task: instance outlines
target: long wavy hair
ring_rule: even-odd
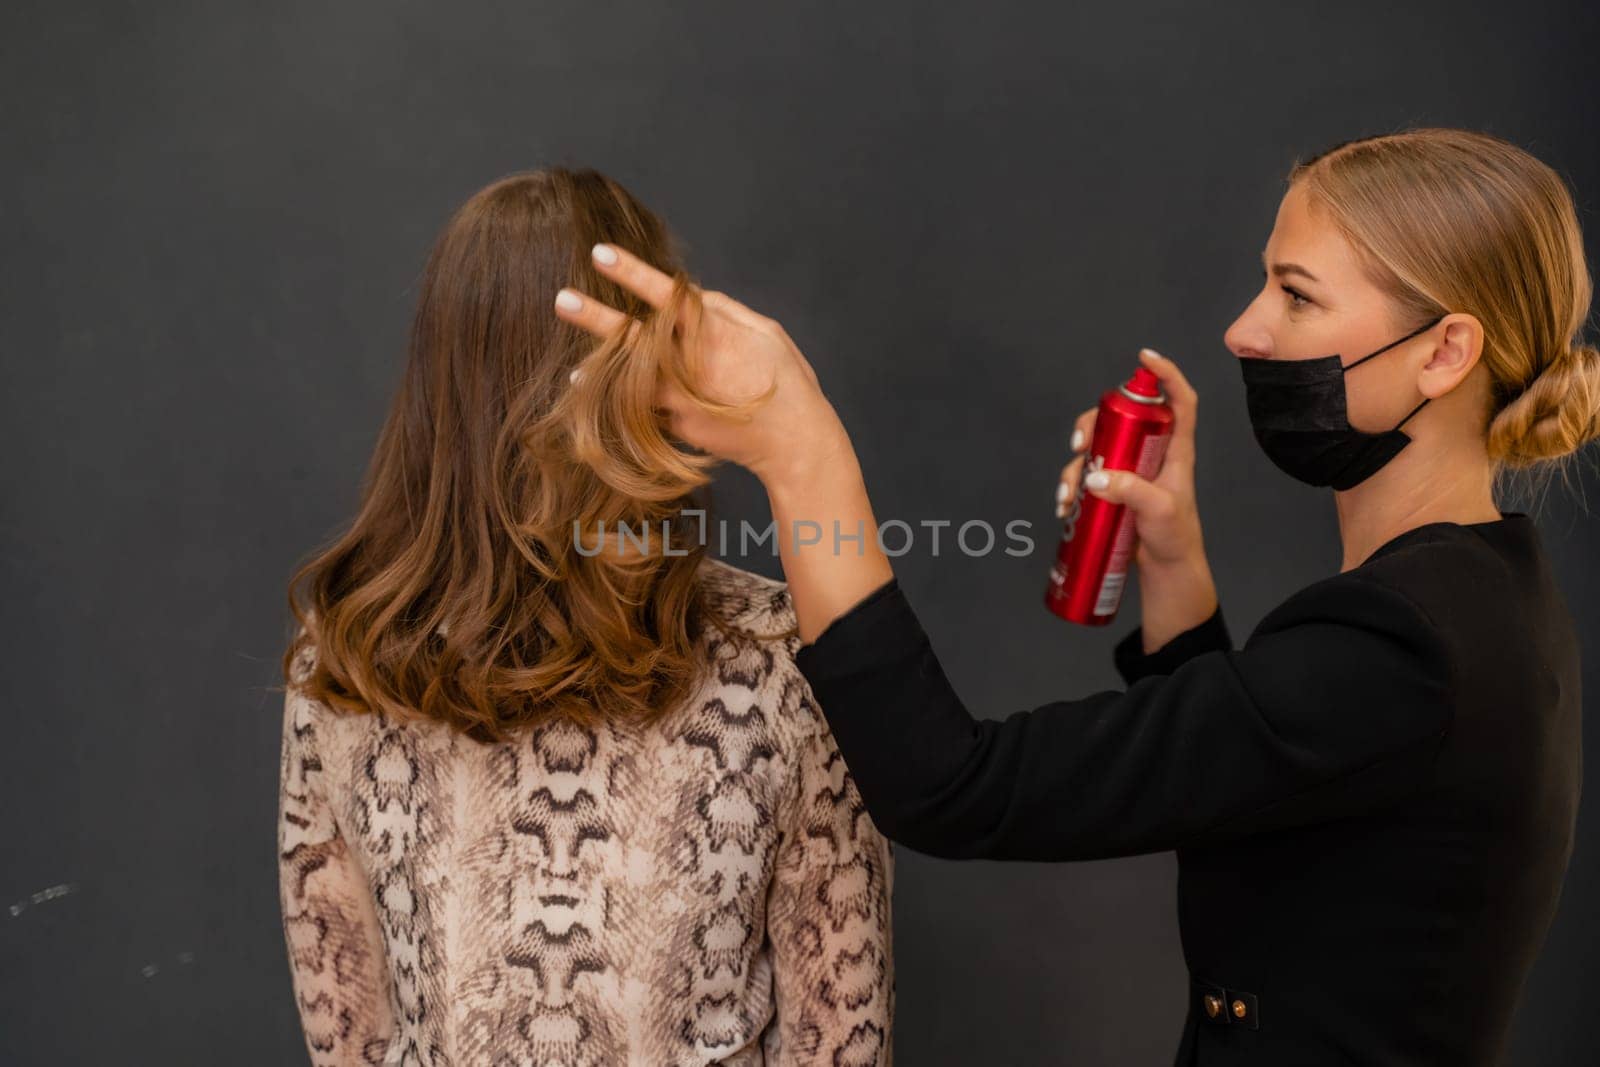
[[[716,403],[700,390],[676,335],[696,297],[667,228],[618,183],[593,170],[551,169],[508,175],[476,193],[453,214],[434,245],[420,283],[404,374],[371,458],[357,514],[347,531],[299,565],[289,581],[289,605],[298,625],[282,660],[286,681],[336,711],[436,719],[477,740],[503,740],[517,726],[548,717],[645,720],[678,704],[702,678],[696,637],[707,622],[728,629],[704,601],[696,575],[706,549],[685,511],[708,506],[699,493],[715,460],[675,442],[653,400],[663,377],[708,410],[736,416],[743,408]],[[658,312],[592,269],[590,249],[599,241],[621,246],[674,276],[679,298]],[[601,343],[554,316],[553,297],[569,284],[626,313],[629,323]]]

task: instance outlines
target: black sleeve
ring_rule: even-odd
[[[1233,648],[1232,640],[1219,604],[1211,617],[1194,627],[1175,636],[1152,653],[1143,653],[1143,627],[1137,627],[1114,646],[1113,653],[1114,664],[1125,682],[1131,684],[1146,676],[1154,674],[1170,674],[1186,661],[1203,652]]]
[[[1219,613],[1172,653],[1193,653],[1170,670],[1148,670],[1125,690],[1109,690],[1013,713],[1001,720],[974,719],[953,690],[926,635],[894,578],[877,588],[796,655],[874,822],[887,836],[919,851],[942,857],[1032,860],[1090,859],[1179,848],[1267,828],[1332,818],[1381,805],[1421,781],[1449,722],[1454,684],[1447,648],[1424,611],[1405,595],[1377,581],[1347,573],[1311,585],[1268,614],[1238,652],[1226,640]],[[1143,664],[1165,669],[1162,647]],[[1197,650],[1203,638],[1217,647]]]

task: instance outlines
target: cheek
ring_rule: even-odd
[[[1359,345],[1353,344],[1349,327],[1342,317],[1314,304],[1295,309],[1284,306],[1277,308],[1274,330],[1281,359],[1308,359],[1338,354],[1347,364],[1357,358]]]
[[[1394,369],[1380,366],[1381,358],[1344,375],[1347,418],[1352,427],[1367,432],[1382,432],[1393,428],[1421,397],[1414,389],[1409,389],[1403,379]]]
[[[1385,425],[1381,390],[1373,388],[1378,383],[1378,376],[1364,377],[1362,372],[1375,369],[1365,365],[1355,372],[1346,374],[1344,383],[1347,420],[1353,428],[1367,432],[1380,432],[1393,423]]]

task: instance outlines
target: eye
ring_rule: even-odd
[[[1312,302],[1301,293],[1292,287],[1284,284],[1281,289],[1290,296],[1290,307],[1293,309],[1298,309]]]

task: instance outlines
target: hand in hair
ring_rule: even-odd
[[[663,374],[655,402],[668,415],[672,432],[688,444],[748,468],[766,487],[778,532],[777,541],[802,641],[813,642],[826,626],[894,576],[876,535],[877,527],[859,465],[845,429],[821,390],[815,373],[783,327],[729,297],[672,278],[614,245],[597,245],[594,258],[598,271],[667,316],[686,359],[664,361],[663,367],[685,366],[687,375]],[[556,297],[557,316],[603,339],[636,327],[622,313],[586,295],[564,288]],[[838,542],[801,540],[800,527],[855,536],[854,550],[833,551]]]
[[[724,294],[684,284],[616,245],[597,245],[593,256],[597,270],[656,309],[673,317],[673,335],[684,351],[692,382],[663,375],[656,398],[657,407],[667,415],[672,433],[692,446],[747,468],[766,484],[804,476],[811,466],[836,456],[846,435],[833,409],[822,392],[815,372],[781,325]],[[587,294],[568,288],[556,296],[556,315],[598,337],[606,339],[622,329],[638,330],[624,314]]]

